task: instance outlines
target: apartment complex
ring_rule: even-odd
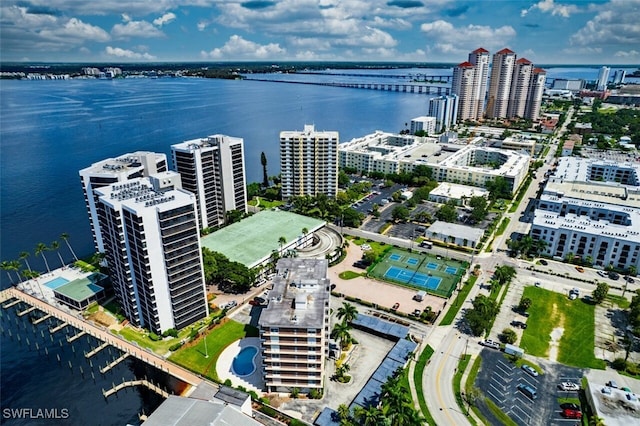
[[[479,48],[470,53],[467,61],[466,61],[453,68],[452,90],[452,94],[458,96],[458,112],[457,116],[459,121],[469,120],[478,120],[482,118],[484,109],[484,104],[487,87],[487,80],[489,65],[489,52],[483,48]]]
[[[180,329],[206,317],[208,312],[195,199],[194,195],[180,189],[180,176],[174,172],[162,172],[146,177],[135,178],[123,183],[117,183],[94,190],[98,200],[96,208],[113,287],[127,319],[136,326],[146,328],[159,335],[170,328]]]
[[[450,129],[455,126],[458,114],[458,95],[450,95],[448,96],[439,96],[429,100],[428,112],[428,116],[435,117],[436,121],[435,128],[435,132],[439,133]]]
[[[485,115],[488,118],[501,118],[506,117],[511,95],[511,90],[512,80],[516,63],[516,53],[506,48],[496,52],[493,56],[489,88],[489,92]]]
[[[612,266],[621,269],[627,269],[633,265],[637,270],[640,266],[640,165],[632,163],[618,163],[611,161],[565,157],[559,159],[557,168],[547,184],[538,202],[530,235],[535,239],[543,239],[548,243],[544,254],[560,259],[576,257],[600,267]]]
[[[226,221],[226,213],[233,210],[247,211],[246,181],[244,160],[243,139],[219,134],[187,141],[171,146],[172,157],[175,169],[181,175],[183,189],[195,194],[199,224],[202,229],[224,225]]]
[[[89,215],[91,229],[93,234],[95,247],[98,252],[104,253],[104,245],[97,212],[98,197],[93,190],[117,183],[123,183],[136,178],[148,176],[155,173],[167,171],[167,162],[166,155],[150,152],[140,151],[121,155],[114,158],[105,159],[79,171],[82,186],[86,205]]]
[[[342,168],[353,168],[364,174],[368,174],[372,172],[378,172],[386,174],[395,173],[399,173],[401,160],[403,153],[416,147],[416,137],[409,135],[402,135],[379,131],[373,133],[360,138],[355,138],[348,142],[341,144],[339,150],[339,166]]]
[[[290,392],[294,387],[307,394],[312,389],[322,390],[324,384],[325,361],[328,354],[330,319],[329,311],[330,283],[328,276],[328,261],[323,259],[282,258],[278,263],[268,306],[262,311],[259,321],[260,337],[262,344],[263,371],[267,392]]]
[[[338,155],[339,133],[334,131],[316,131],[314,125],[305,125],[303,131],[281,131],[280,136],[280,154],[282,197],[286,199],[295,196],[324,194],[330,197],[336,197],[338,182]]]
[[[429,116],[422,116],[411,119],[410,126],[410,134],[416,134],[416,132],[424,132],[428,135],[433,135],[436,131],[436,118]]]

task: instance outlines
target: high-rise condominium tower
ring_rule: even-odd
[[[180,176],[174,172],[163,172],[144,178],[136,178],[123,183],[117,183],[94,190],[98,197],[97,210],[107,260],[114,289],[128,320],[139,327],[147,328],[158,335],[171,328],[181,329],[207,316],[208,312],[198,225],[195,207],[195,195],[180,189]]]
[[[609,78],[610,71],[610,67],[603,66],[600,71],[598,77],[597,86],[597,90],[606,90]]]
[[[486,118],[502,118],[507,117],[507,112],[509,103],[511,86],[516,58],[516,54],[512,51],[506,48],[496,52],[493,56],[493,60],[491,68],[491,74],[489,86],[489,92],[486,110]]]
[[[451,129],[455,125],[458,112],[458,95],[452,95],[448,96],[440,96],[429,100],[428,115],[436,118],[435,132],[440,132]]]
[[[244,161],[243,139],[222,135],[213,135],[205,138],[190,140],[171,146],[172,156],[176,171],[182,176],[182,188],[195,194],[199,223],[201,228],[215,227],[225,224],[226,213],[232,210],[239,210],[243,212],[247,210],[245,169]]]
[[[338,152],[339,136],[337,131],[316,131],[314,125],[305,125],[303,131],[284,131],[280,133],[280,153],[282,197],[287,198],[295,196],[324,194],[330,197],[335,197],[337,192],[338,162]]]
[[[507,112],[506,116],[510,118],[517,117],[524,118],[533,71],[533,64],[528,60],[524,58],[521,58],[516,61],[513,71],[513,76],[509,93],[509,99]]]
[[[488,68],[489,70],[489,52],[483,48],[479,48],[470,53],[468,61],[462,63],[455,67],[453,71],[452,88],[452,94],[458,95],[458,120],[461,121],[469,119],[474,120],[481,120],[484,107],[484,100],[486,95]]]
[[[146,176],[159,172],[167,171],[167,162],[166,155],[157,153],[140,151],[126,154],[113,158],[105,159],[79,171],[94,240],[95,247],[98,252],[104,252],[104,247],[101,229],[98,221],[97,208],[98,197],[94,194],[94,190],[115,183],[123,183],[136,178]]]
[[[532,73],[532,76],[529,87],[524,117],[534,121],[539,119],[541,105],[545,87],[546,79],[546,71],[540,68],[535,68]]]

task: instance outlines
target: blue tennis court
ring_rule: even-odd
[[[442,280],[440,277],[430,277],[427,275],[417,272],[406,270],[392,265],[385,273],[385,277],[404,283],[411,284],[420,287],[434,290],[438,288]]]
[[[431,262],[430,262],[425,266],[429,269],[436,270],[438,268],[439,264]]]
[[[402,257],[401,255],[394,253],[389,256],[389,258],[390,260],[395,261],[399,261]]]
[[[458,269],[454,267],[447,266],[445,270],[445,273],[449,274],[454,275],[456,274]]]
[[[419,259],[414,258],[410,258],[405,262],[408,264],[413,265],[417,265],[419,263]]]
[[[69,280],[66,279],[61,277],[58,277],[54,279],[45,283],[44,285],[49,288],[51,289],[55,289],[69,283]]]

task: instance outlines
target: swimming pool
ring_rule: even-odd
[[[255,356],[258,352],[257,348],[253,346],[248,346],[243,348],[233,360],[232,365],[232,369],[235,374],[239,376],[246,376],[251,374],[255,371],[256,367],[254,361]]]
[[[43,284],[47,287],[51,289],[55,289],[69,283],[69,280],[66,279],[61,277],[58,277],[54,279]]]

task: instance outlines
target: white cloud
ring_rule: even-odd
[[[172,12],[168,12],[153,21],[153,24],[157,26],[162,26],[171,22],[176,19],[176,15]]]
[[[478,25],[468,25],[465,27],[456,27],[448,21],[440,20],[428,23],[421,24],[421,31],[429,37],[429,45],[433,46],[430,50],[440,51],[441,53],[461,54],[468,52],[480,46],[491,50],[504,47],[516,36],[516,32],[514,28],[508,25],[496,28]]]
[[[270,59],[282,57],[286,54],[286,49],[281,48],[278,43],[271,43],[263,45],[247,40],[238,35],[232,35],[223,47],[214,49],[209,52],[202,51],[201,54],[204,58],[217,59]]]
[[[205,21],[199,21],[197,24],[197,29],[200,31],[204,31],[207,27],[209,24],[209,22]]]
[[[115,38],[126,39],[134,37],[155,38],[164,37],[164,33],[147,21],[125,21],[125,24],[115,24],[110,32]]]
[[[105,53],[109,56],[114,56],[119,58],[132,59],[140,59],[151,60],[156,59],[156,57],[146,52],[141,53],[130,50],[124,49],[117,47],[107,46],[105,49]]]
[[[614,57],[627,58],[639,58],[640,56],[640,51],[634,50],[630,50],[628,51],[617,51],[614,55]]]
[[[558,4],[553,0],[542,0],[528,8],[521,11],[521,16],[524,17],[530,12],[537,9],[544,13],[551,13],[552,16],[560,16],[565,18],[569,18],[572,14],[578,12],[579,8],[573,4]]]
[[[596,46],[604,48],[614,45],[616,49],[620,49],[623,45],[627,45],[632,48],[640,45],[640,1],[636,0],[613,0],[609,3],[593,7],[599,10],[595,17],[587,22],[582,28],[570,37],[570,44],[573,46]]]
[[[87,41],[91,41],[104,42],[110,40],[109,34],[101,28],[99,27],[88,24],[76,18],[71,18],[62,25],[56,28],[43,29],[39,34],[43,37],[46,38],[56,39],[60,41],[66,40],[75,40],[80,42]]]

